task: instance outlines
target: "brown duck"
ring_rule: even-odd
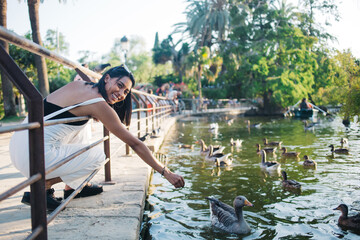
[[[282,147],[283,152],[282,155],[284,157],[299,157],[299,156],[301,152],[287,152],[287,151],[286,147]]]
[[[277,149],[277,147],[266,147],[262,149],[261,149],[261,145],[259,144],[254,145],[257,147],[257,153],[260,154],[261,154],[261,150],[266,150],[264,151],[267,153],[275,153]]]
[[[284,170],[280,173],[282,173],[283,179],[282,184],[284,188],[293,189],[301,189],[301,184],[298,182],[294,180],[288,180],[287,178],[287,174]]]
[[[356,230],[360,230],[360,213],[354,216],[348,216],[348,208],[346,204],[341,204],[336,208],[332,210],[340,210],[342,214],[341,215],[338,220],[338,224],[343,227],[350,228]]]
[[[308,167],[316,167],[317,165],[317,164],[314,160],[308,159],[310,158],[306,155],[304,155],[304,159],[303,166]]]
[[[272,146],[281,147],[282,141],[276,141],[268,142],[267,138],[265,138],[263,139],[264,145],[265,146]]]
[[[204,156],[208,155],[209,151],[210,148],[206,145],[203,139],[201,139],[199,140],[194,143],[199,144],[200,144],[200,154]],[[213,151],[215,152],[219,151],[217,152],[222,152],[223,148],[222,146],[218,145],[213,145]]]

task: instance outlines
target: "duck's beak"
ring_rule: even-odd
[[[253,207],[254,205],[250,202],[247,200],[246,199],[244,203],[246,207],[247,206]]]
[[[333,209],[334,210],[340,210],[339,206]]]

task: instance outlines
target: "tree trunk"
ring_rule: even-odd
[[[13,84],[3,72],[1,72],[2,89],[3,97],[4,109],[5,117],[12,116],[16,116],[15,100],[13,90]],[[0,9],[1,13],[0,20],[0,25],[6,28],[7,26],[7,1],[5,0],[0,0]],[[4,41],[0,41],[0,43],[6,51],[7,52],[9,52],[9,47],[8,43]]]
[[[34,42],[42,46],[41,35],[40,37],[39,16],[39,10],[40,0],[28,0],[28,6],[31,25],[32,33],[32,37]],[[45,60],[45,58],[37,55],[34,55],[35,65],[37,69],[39,86],[39,90],[43,97],[46,97],[49,93],[49,85],[47,73],[47,68]]]
[[[202,67],[200,63],[198,65],[198,87],[199,95],[200,107],[201,110],[203,102],[202,95],[202,88],[201,81],[202,71]]]

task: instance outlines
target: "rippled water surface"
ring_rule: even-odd
[[[160,150],[167,155],[168,167],[173,171],[184,176],[187,185],[182,189],[175,189],[156,172],[153,177],[148,200],[150,207],[145,213],[146,226],[149,230],[144,239],[340,239],[360,239],[360,235],[338,227],[336,222],[341,213],[332,209],[345,202],[349,207],[351,214],[360,210],[360,166],[359,153],[360,133],[358,124],[353,124],[346,129],[338,118],[333,121],[319,119],[319,124],[309,131],[304,130],[303,124],[300,120],[276,118],[250,118],[251,122],[262,122],[262,128],[247,128],[244,122],[245,117],[228,116],[236,121],[229,127],[223,118],[210,118],[179,122]],[[256,206],[243,208],[245,218],[251,228],[251,233],[242,236],[222,232],[211,227],[209,205],[205,197],[213,196],[232,206],[233,198],[238,195],[243,195]],[[281,164],[281,168],[287,171],[289,179],[295,179],[303,185],[300,193],[287,191],[281,186],[281,175],[270,175],[259,168],[260,159],[254,144],[261,143],[265,136],[271,141],[282,141],[289,151],[301,152],[300,159],[283,159],[279,151],[276,156],[269,156],[268,160],[278,160]],[[227,147],[224,152],[232,152],[234,160],[232,167],[217,168],[200,154],[200,147],[194,142],[201,138],[208,144],[220,144]],[[334,144],[338,149],[341,137],[348,137],[351,155],[331,154],[328,144]],[[305,169],[302,164],[305,153],[318,163],[317,169]],[[244,140],[241,149],[230,148],[230,138],[239,138]],[[209,125],[213,122],[219,122],[218,134],[209,132]],[[195,144],[194,150],[178,148],[179,144]]]

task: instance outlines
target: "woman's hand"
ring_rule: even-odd
[[[177,174],[173,173],[169,170],[166,168],[163,175],[175,188],[179,188],[184,187],[185,183],[184,178],[181,176]]]

